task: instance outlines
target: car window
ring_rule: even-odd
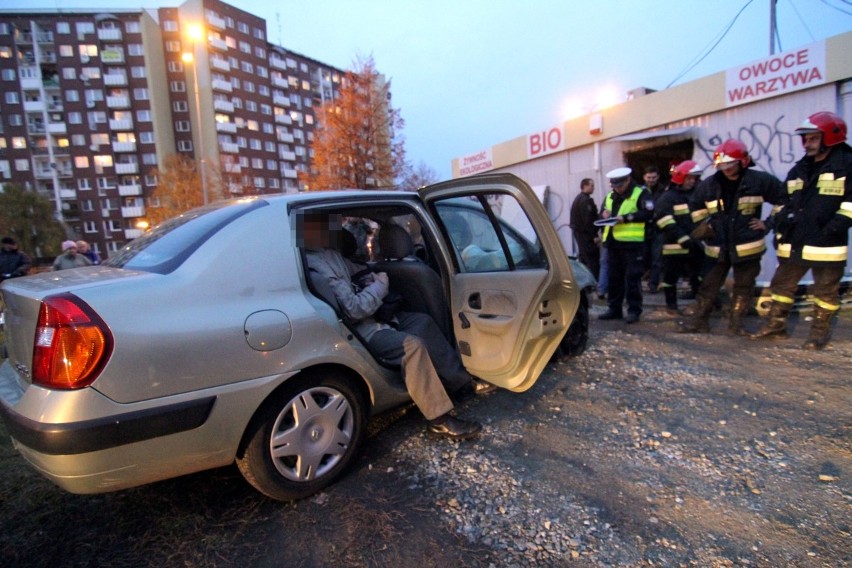
[[[117,253],[112,255],[104,264],[110,266],[165,274],[174,270],[211,236],[236,219],[253,210],[267,205],[266,201],[255,199],[236,202],[225,201],[203,208],[193,210],[166,221],[139,237],[131,241]]]
[[[548,263],[529,220],[515,199],[511,195],[492,194],[442,200],[435,203],[437,213],[444,227],[446,235],[452,243],[458,265],[462,272],[487,272],[537,268],[545,268]]]

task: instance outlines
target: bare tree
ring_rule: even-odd
[[[407,163],[405,167],[399,189],[403,191],[415,191],[420,188],[441,181],[436,171],[425,163],[421,161],[415,165]]]
[[[66,236],[63,227],[54,217],[52,206],[49,200],[36,192],[28,190],[18,184],[8,183],[0,192],[0,236],[10,236],[17,240],[20,250],[34,256],[53,256],[59,253],[60,242]]]
[[[346,188],[368,189],[393,187],[404,166],[404,143],[401,133],[404,123],[399,111],[391,106],[390,83],[376,69],[371,56],[365,60],[356,60],[353,70],[347,72],[337,98],[322,104],[317,115],[317,125],[311,147],[313,154],[311,171],[300,177],[309,190],[341,189]]]

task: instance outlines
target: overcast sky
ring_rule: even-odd
[[[428,164],[442,179],[451,177],[451,159],[518,137],[562,123],[571,108],[592,108],[606,91],[622,98],[628,90],[641,86],[658,89],[706,76],[769,55],[769,0],[443,0],[235,0],[228,3],[267,20],[268,41],[346,70],[359,55],[372,55],[378,70],[392,80],[393,104],[404,117],[407,156],[411,162]],[[848,0],[777,0],[778,30],[783,51],[852,30],[852,2]],[[97,7],[146,8],[180,5],[178,0],[4,0],[0,9]],[[690,71],[675,80],[719,39],[717,47]],[[723,32],[742,9],[740,16],[722,39]]]

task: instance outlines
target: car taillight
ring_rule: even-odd
[[[36,331],[32,370],[34,383],[45,387],[61,389],[72,389],[86,387],[95,380],[112,352],[112,335],[103,320],[84,302],[70,293],[45,298],[40,308]]]

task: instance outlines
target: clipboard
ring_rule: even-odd
[[[593,225],[599,227],[613,226],[618,224],[618,217],[612,217],[605,219],[600,219],[593,222]]]

